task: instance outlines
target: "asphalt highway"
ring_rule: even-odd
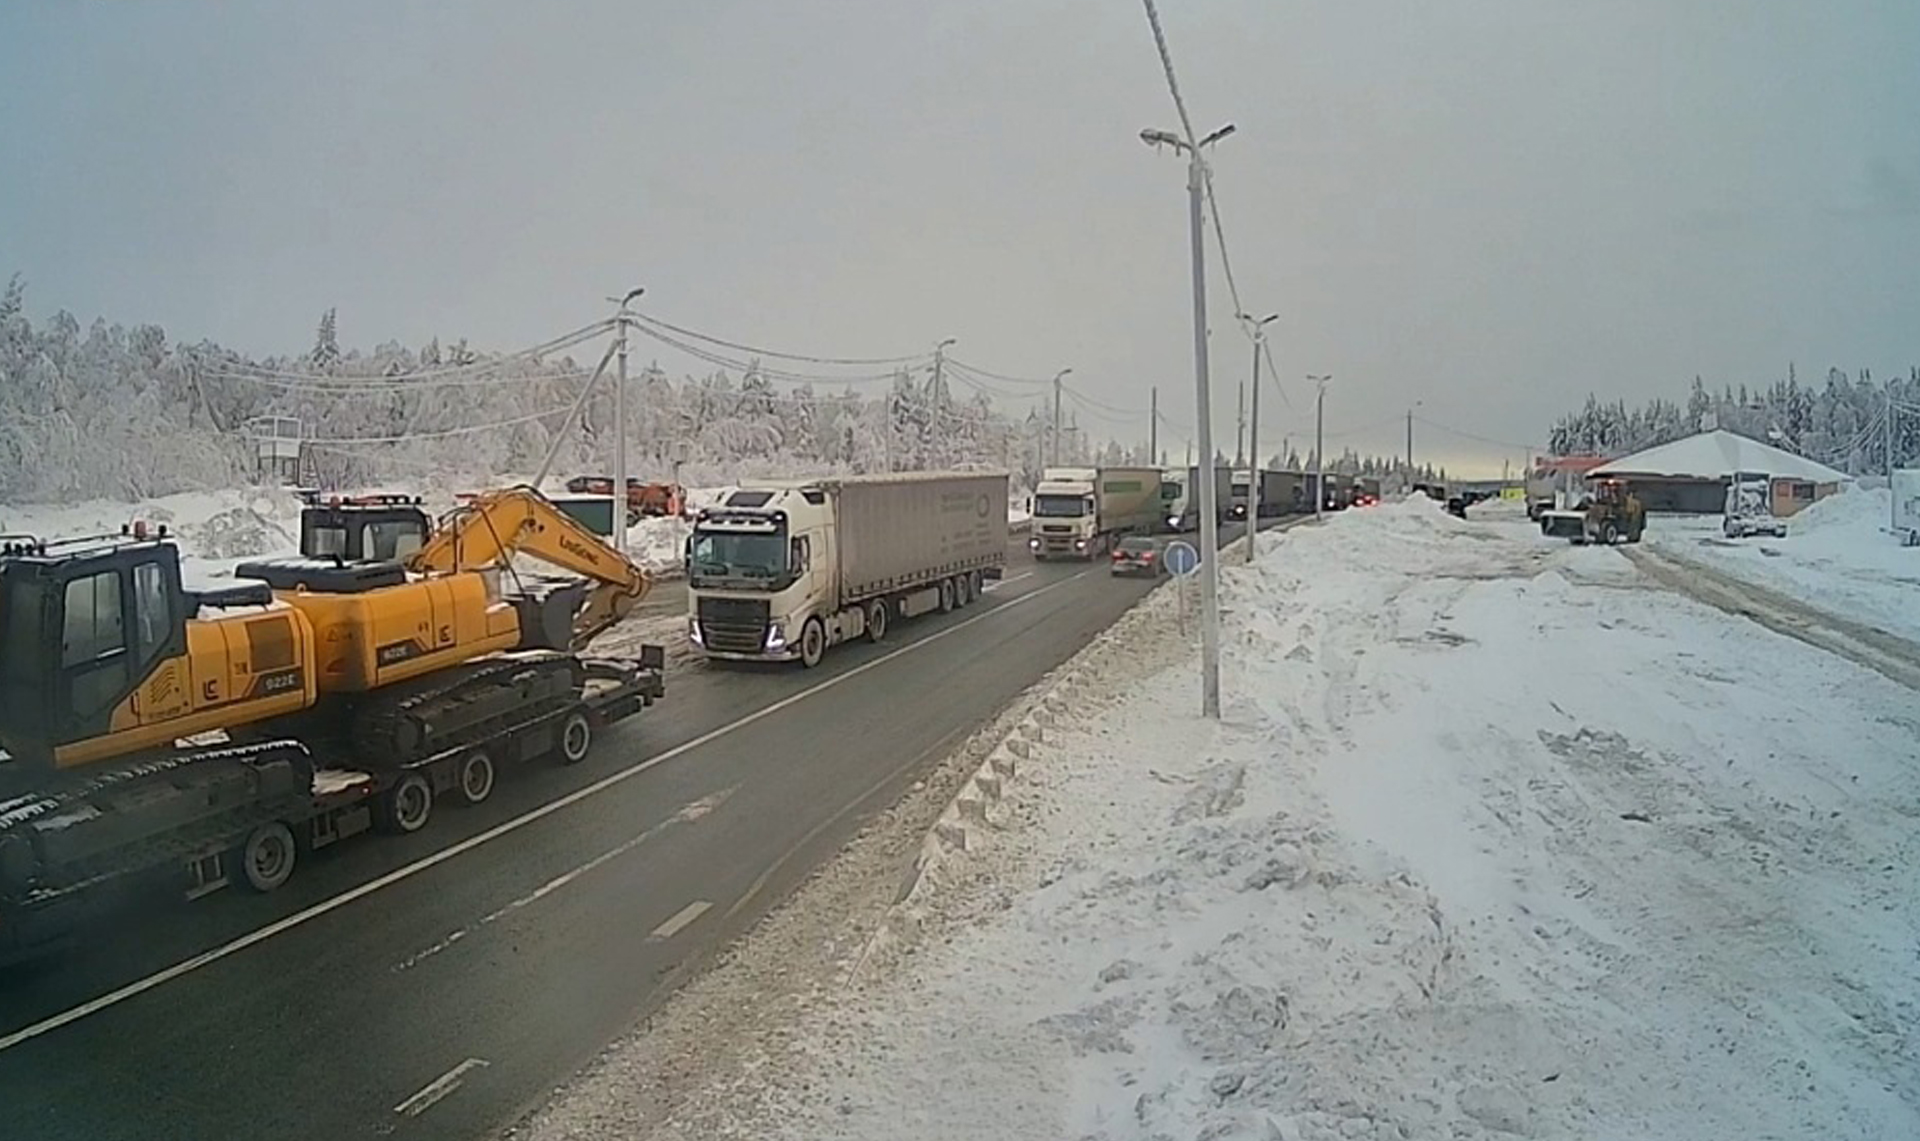
[[[1109,625],[1152,584],[1111,578],[1102,563],[1035,563],[1016,539],[1004,580],[971,608],[899,624],[885,644],[836,647],[820,668],[696,668],[673,673],[663,703],[602,733],[588,761],[574,768],[540,765],[505,774],[491,801],[475,809],[441,805],[429,827],[414,837],[357,840],[308,859],[285,889],[264,898],[233,891],[129,919],[58,960],[0,973],[0,1136],[51,1141],[158,1141],[250,1136],[292,1141],[374,1136],[469,1138],[502,1128],[665,999],[677,983],[778,902],[962,738]]]

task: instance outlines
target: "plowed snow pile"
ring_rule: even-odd
[[[1049,735],[1011,787],[1012,813],[965,861],[974,869],[924,896],[917,939],[875,958],[843,993],[823,999],[797,1050],[765,1048],[748,1073],[711,1073],[711,1093],[653,1136],[898,1139],[1343,1138],[1920,1138],[1920,724],[1912,692],[1805,646],[1649,588],[1617,553],[1543,544],[1524,529],[1452,519],[1422,501],[1343,515],[1267,544],[1260,566],[1226,575],[1226,720],[1217,728],[1199,720],[1193,665],[1163,673],[1107,717]],[[1582,559],[1581,586],[1555,568]]]

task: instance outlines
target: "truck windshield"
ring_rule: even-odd
[[[1248,482],[1233,482],[1231,489],[1231,494],[1237,497],[1244,497],[1249,493],[1250,485]]]
[[[1162,479],[1160,498],[1164,501],[1170,502],[1180,499],[1184,493],[1184,487],[1183,483]]]
[[[1080,518],[1085,512],[1085,502],[1083,496],[1073,495],[1044,494],[1036,496],[1032,514],[1037,517],[1062,518]]]
[[[787,542],[783,534],[752,534],[717,532],[696,532],[691,551],[690,575],[695,578],[742,578],[776,580],[786,569]]]

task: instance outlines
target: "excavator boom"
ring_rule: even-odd
[[[585,598],[573,615],[572,645],[577,651],[629,614],[651,589],[651,578],[644,569],[607,544],[532,487],[522,486],[479,493],[447,515],[421,548],[406,558],[406,568],[417,573],[444,575],[506,566],[515,554],[526,554],[588,580]]]

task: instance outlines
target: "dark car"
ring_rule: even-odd
[[[1151,537],[1131,536],[1121,540],[1112,553],[1111,570],[1112,575],[1137,575],[1155,577],[1167,573],[1163,551],[1159,541]]]

